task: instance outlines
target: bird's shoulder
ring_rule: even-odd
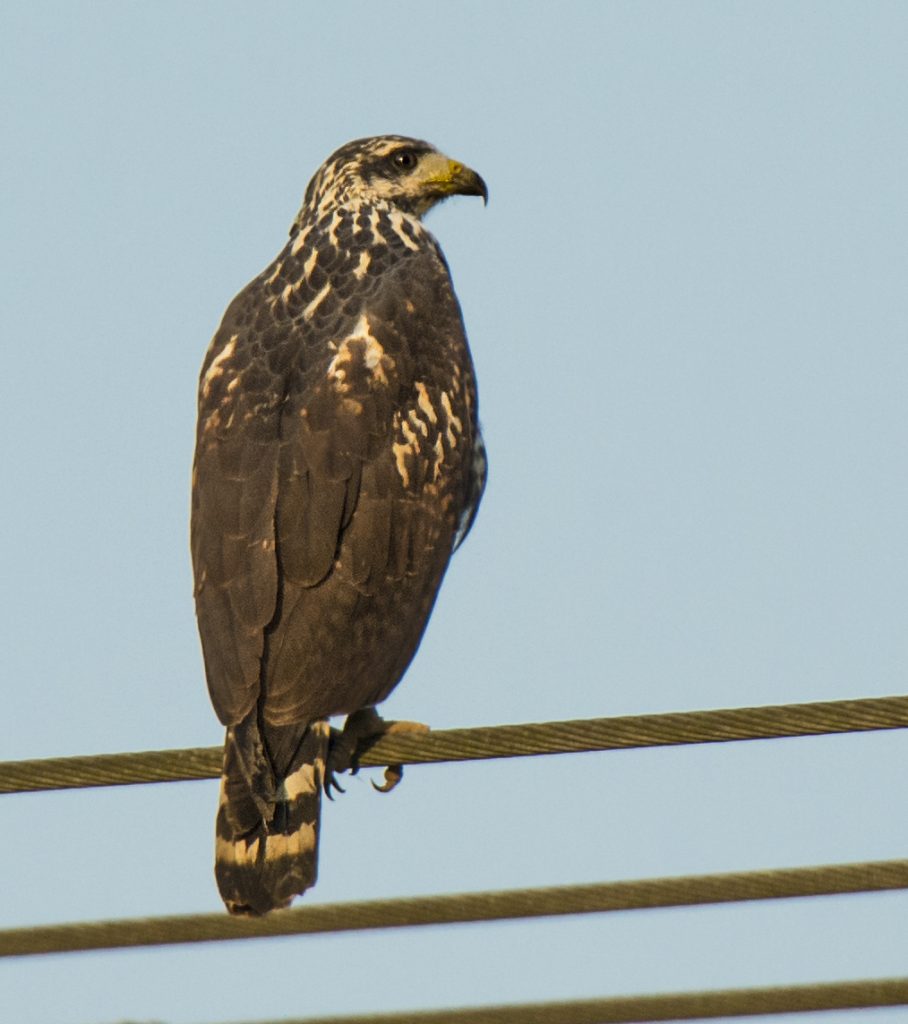
[[[400,382],[417,371],[434,375],[438,363],[463,360],[466,342],[461,316],[444,258],[435,239],[416,219],[397,211],[366,206],[340,209],[318,220],[299,222],[285,247],[276,258],[231,301],[201,367],[199,409],[229,406],[248,394],[320,388],[343,373],[344,393],[383,383],[390,373]]]

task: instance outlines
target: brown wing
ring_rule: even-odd
[[[191,538],[197,614],[210,695],[217,714],[225,725],[235,724],[252,708],[258,695],[265,628],[274,615],[278,589],[274,532],[280,416],[284,387],[281,377],[270,370],[243,315],[255,302],[252,285],[232,303],[203,363],[199,389],[197,440],[193,472]]]
[[[231,305],[204,361],[199,386],[199,414],[193,482],[191,545],[196,582],[196,607],[211,700],[223,724],[237,724],[250,710],[267,685],[266,713],[271,722],[299,721],[314,699],[320,708],[328,698],[344,703],[344,682],[318,670],[322,659],[349,627],[360,591],[368,587],[374,565],[387,563],[391,529],[390,469],[387,453],[394,392],[386,375],[377,387],[365,340],[355,334],[360,311],[335,318],[330,329],[291,321],[275,322],[258,282],[253,282]],[[348,566],[336,567],[341,538],[357,511]],[[344,342],[333,373],[328,372],[332,356]],[[360,486],[365,466],[368,494],[361,497]],[[386,361],[388,373],[397,373],[397,362]]]
[[[353,710],[382,699],[395,685],[415,652],[451,553],[458,520],[467,497],[472,450],[472,378],[459,311],[442,267],[427,253],[421,266],[413,259],[403,281],[391,270],[333,337],[323,358],[314,353],[301,383],[291,388],[282,415],[282,442],[276,522],[281,581],[280,606],[266,638],[264,718],[274,725]]]

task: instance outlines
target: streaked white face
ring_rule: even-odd
[[[412,148],[399,146],[372,165],[372,172],[367,180],[363,180],[360,195],[368,201],[385,201],[400,204],[402,199],[408,208],[419,217],[436,203],[451,194],[455,188],[455,179],[463,170],[463,166],[435,150],[420,152]]]
[[[345,202],[389,203],[417,217],[421,217],[435,204],[450,195],[465,191],[469,194],[485,195],[484,186],[480,178],[462,164],[449,158],[425,142],[401,137],[389,136],[353,143],[339,151],[323,168],[313,181],[308,199],[320,212]]]

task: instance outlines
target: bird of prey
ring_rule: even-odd
[[[284,906],[315,883],[321,791],[331,782],[333,741],[379,720],[371,709],[394,689],[416,652],[452,552],[469,532],[482,495],[487,465],[477,417],[477,386],[460,310],[443,253],[420,219],[433,205],[453,194],[488,196],[481,176],[421,140],[389,135],[357,140],[338,149],[314,175],[283,251],[231,302],[205,356],[199,382],[197,439],[193,472],[191,540],[197,616],[211,701],[227,732],[216,832],[216,877],[223,900],[231,913],[260,914]],[[350,716],[342,734],[328,728],[327,718],[341,713]]]

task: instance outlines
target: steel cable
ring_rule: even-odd
[[[363,766],[432,763],[687,744],[709,743],[908,728],[908,696],[884,697],[759,707],[644,715],[432,731],[426,734],[398,733],[381,737],[360,760]],[[219,776],[222,753],[220,747],[197,748],[0,762],[0,794],[74,788],[205,779]]]
[[[454,1009],[297,1018],[253,1022],[257,1024],[633,1024],[637,1022],[688,1020],[908,1005],[908,978],[888,978],[805,985],[674,993],[514,1005],[458,1008]]]
[[[282,936],[595,913],[851,893],[888,891],[908,888],[908,859],[783,869],[634,880],[616,882],[439,895],[306,906],[275,912],[260,918],[241,918],[215,913],[89,922],[0,930],[0,957]]]

